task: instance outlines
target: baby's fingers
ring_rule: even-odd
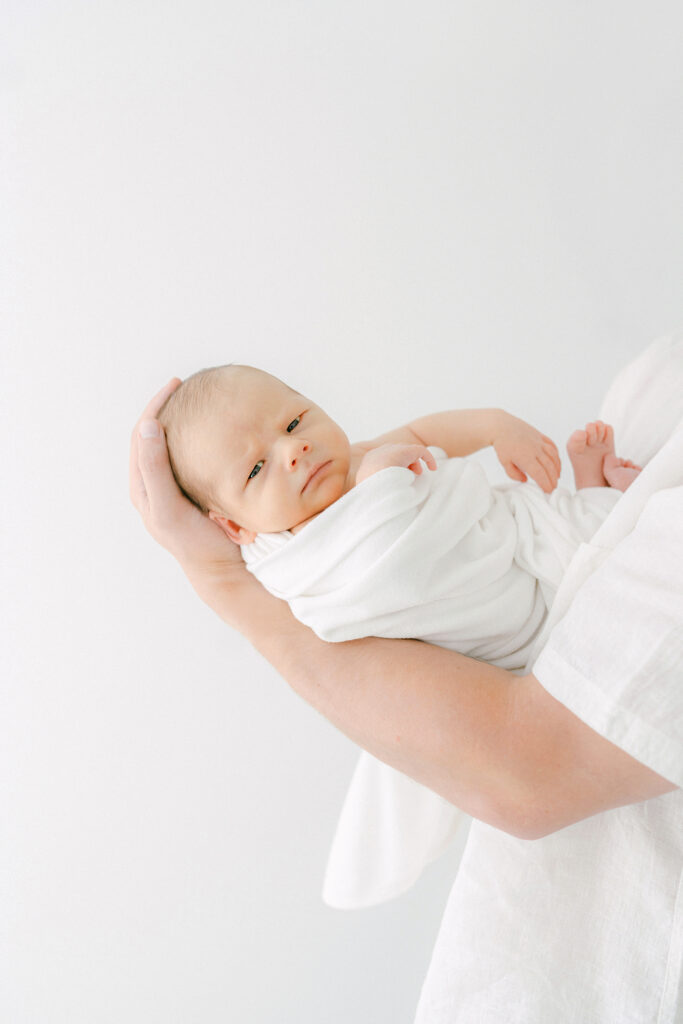
[[[542,436],[544,454],[550,456],[555,466],[558,478],[561,472],[561,461],[558,449],[554,442],[549,438],[545,436]]]
[[[522,482],[526,482],[527,478],[526,474],[513,463],[509,462],[504,464],[504,469],[508,476],[517,481]]]
[[[542,468],[546,473],[550,486],[550,492],[557,486],[559,475],[559,468],[557,465],[556,460],[547,454],[542,454],[538,460]]]
[[[416,446],[410,446],[408,449],[408,457],[417,456],[407,467],[417,475],[421,474],[423,469],[422,462],[424,462],[430,470],[436,470],[437,464],[433,455],[426,447]]]
[[[436,461],[431,453],[426,450],[420,454],[419,458],[411,463],[407,467],[417,475],[421,475],[423,470],[422,461],[427,465],[428,469],[433,470],[437,469]]]
[[[541,456],[528,469],[528,474],[538,485],[545,493],[549,493],[555,488],[556,480],[554,466],[549,457]]]

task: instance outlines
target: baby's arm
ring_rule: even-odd
[[[547,494],[555,488],[561,468],[558,450],[550,438],[542,434],[529,424],[500,409],[480,409],[476,410],[452,410],[429,415],[412,421],[406,425],[359,446],[363,450],[368,451],[386,444],[436,446],[444,449],[449,457],[463,457],[488,446],[493,446],[506,473],[515,480],[525,481],[529,475]]]

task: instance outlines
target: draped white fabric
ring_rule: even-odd
[[[446,910],[417,1011],[416,1024],[605,1024],[613,1022],[679,1024],[683,1017],[683,794],[680,788],[662,797],[602,813],[537,841],[520,840],[474,821]],[[683,331],[658,340],[616,379],[600,415],[614,422],[619,436],[641,446],[637,456],[648,465],[590,542],[581,546],[565,577],[548,620],[532,652],[531,665],[539,683],[589,726],[681,788],[683,783]]]
[[[621,495],[608,488],[590,488],[573,495],[559,488],[548,497],[534,483],[491,486],[477,461],[447,458],[441,449],[433,448],[438,470],[417,476],[408,469],[393,467],[380,471],[349,492],[297,534],[260,535],[254,544],[242,548],[248,567],[273,594],[288,601],[295,616],[329,642],[372,636],[419,638],[513,670],[523,667],[561,580],[579,544],[591,537]],[[406,890],[453,837],[463,815],[440,797],[363,752],[348,791],[329,856],[322,898],[333,907],[358,907],[380,902]]]

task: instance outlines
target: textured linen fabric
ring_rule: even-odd
[[[679,1024],[683,1018],[683,793],[680,788],[661,797],[602,813],[536,841],[521,840],[474,821],[462,861],[448,902],[417,1011],[416,1024]],[[580,546],[531,658],[533,671],[542,685],[588,725],[679,787],[683,786],[683,422],[660,448],[683,409],[683,332],[658,341],[619,376],[602,409],[629,415],[629,396],[637,403],[632,412],[641,424],[641,455],[647,466],[589,544]],[[643,396],[638,395],[638,379],[643,379]]]
[[[364,636],[415,637],[515,670],[524,666],[563,576],[579,545],[592,537],[622,494],[607,488],[587,488],[574,495],[561,488],[546,496],[534,483],[491,486],[481,466],[474,460],[447,458],[443,449],[431,448],[439,468],[417,476],[403,467],[387,467],[350,491],[297,534],[258,535],[255,543],[242,548],[248,567],[271,593],[288,601],[294,615],[327,641],[342,641]],[[345,799],[328,860],[322,898],[331,906],[348,908],[373,905],[409,889],[427,864],[441,854],[466,816],[442,798],[401,773],[362,753]]]

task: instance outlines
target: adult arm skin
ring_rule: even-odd
[[[287,604],[269,595],[245,569],[238,551],[220,529],[182,496],[171,473],[163,431],[143,440],[136,425],[131,440],[130,477],[131,498],[150,534],[176,557],[197,593],[227,624],[240,631],[302,698],[366,751],[422,783],[474,817],[521,838],[537,839],[601,811],[662,795],[677,788],[595,732],[550,695],[531,674],[520,678],[506,671],[420,641],[371,638],[328,645],[294,618]],[[151,421],[177,381],[171,381],[149,404],[140,420]]]

